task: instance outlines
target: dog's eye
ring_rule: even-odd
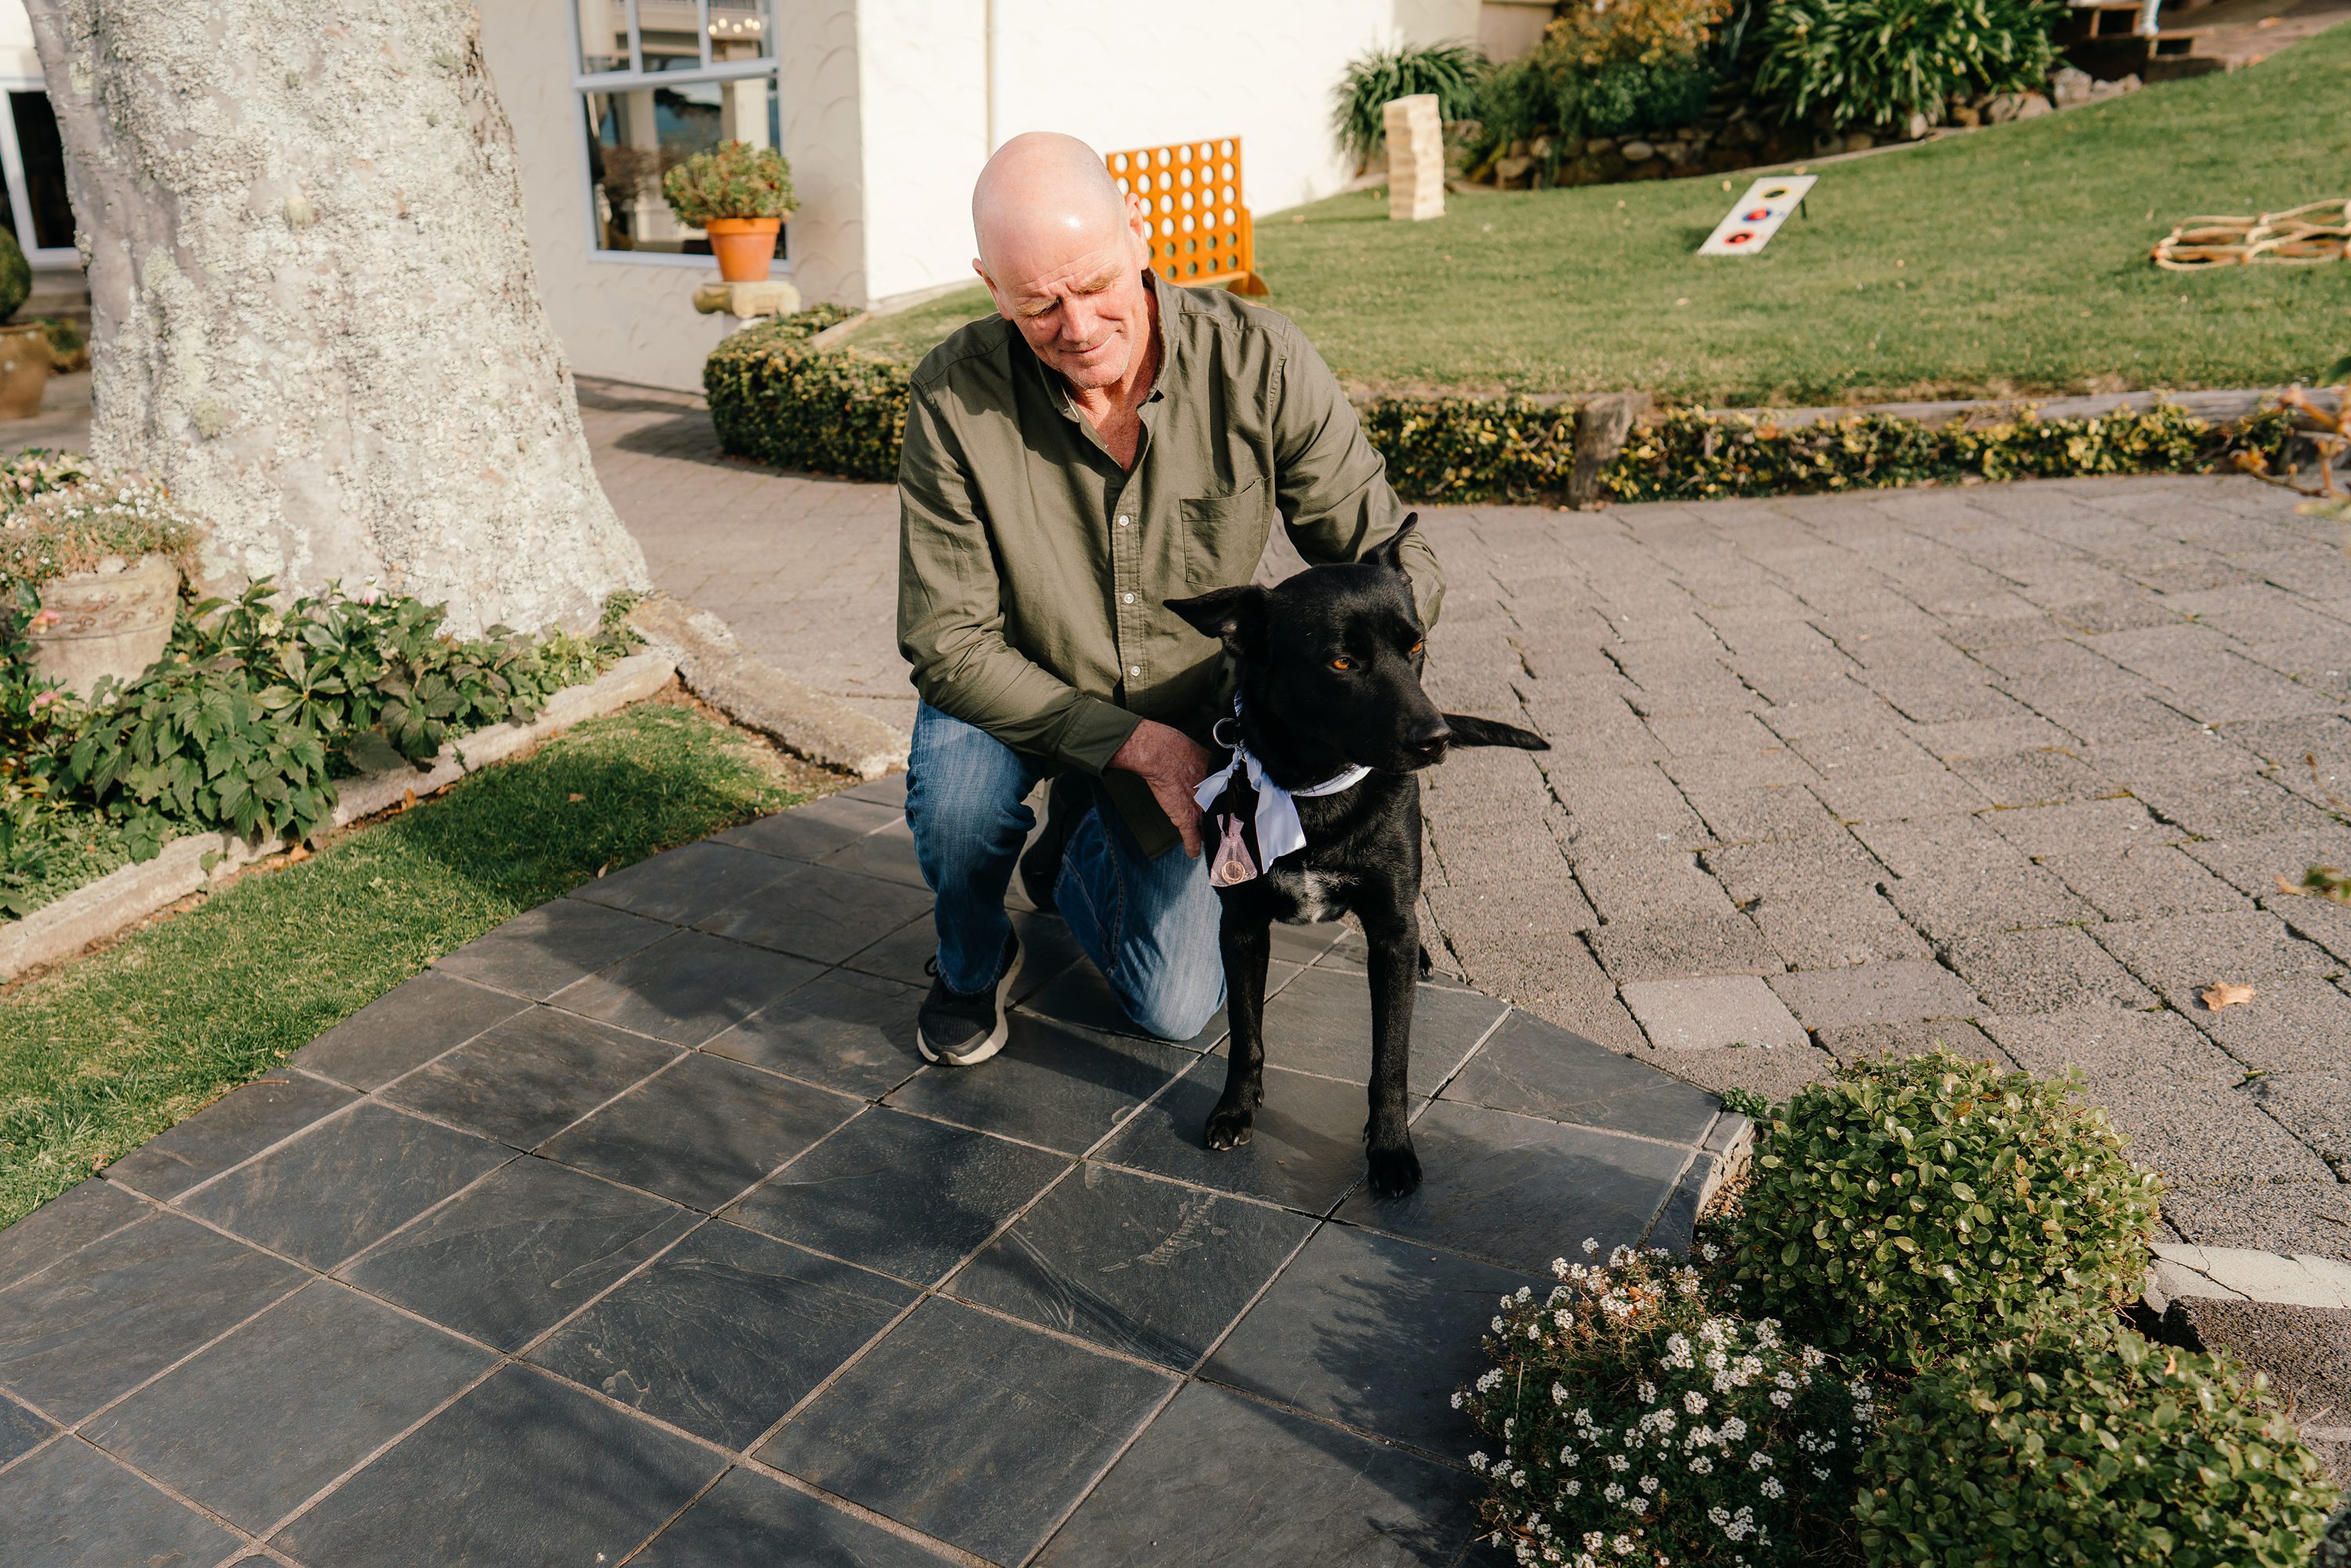
[[[1411,645],[1408,653],[1413,656],[1418,656],[1422,653],[1425,646],[1425,640],[1420,640]]]
[[[1343,655],[1332,658],[1330,662],[1330,667],[1334,670],[1344,672],[1353,670],[1356,667],[1354,660],[1346,656]]]

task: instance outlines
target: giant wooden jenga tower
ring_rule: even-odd
[[[1389,214],[1392,220],[1418,221],[1443,216],[1445,192],[1445,153],[1438,97],[1434,94],[1416,94],[1387,101],[1383,111],[1388,165]]]

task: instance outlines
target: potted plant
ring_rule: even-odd
[[[37,415],[53,363],[47,334],[39,323],[0,325],[0,419],[22,419]],[[24,304],[31,290],[32,277],[28,263],[13,235],[0,228],[0,322],[5,322]]]
[[[669,171],[664,179],[664,194],[679,221],[706,233],[722,277],[728,282],[758,282],[768,277],[780,225],[796,208],[788,161],[775,150],[741,141],[726,141],[708,151],[698,152]]]
[[[29,584],[40,601],[27,631],[34,662],[43,676],[87,696],[103,676],[126,684],[161,658],[171,634],[183,569],[192,563],[199,529],[169,501],[161,486],[105,486],[93,481],[78,455],[32,450],[0,463],[0,583]]]

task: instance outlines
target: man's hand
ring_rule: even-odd
[[[1181,836],[1186,854],[1196,859],[1200,853],[1199,809],[1194,792],[1210,771],[1211,755],[1178,729],[1148,719],[1141,721],[1106,766],[1134,773],[1142,778]]]

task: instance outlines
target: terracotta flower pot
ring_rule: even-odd
[[[759,282],[768,277],[782,219],[778,217],[758,218],[717,218],[707,220],[704,225],[723,279],[728,282]]]
[[[45,330],[37,325],[20,325],[0,328],[0,420],[32,418],[40,412],[43,392],[52,370],[52,357]]]
[[[86,697],[103,675],[125,684],[160,660],[168,643],[176,610],[179,572],[171,559],[152,553],[127,564],[116,558],[106,563],[115,569],[76,573],[43,581],[38,588],[41,609],[28,632],[35,662],[43,675]]]

